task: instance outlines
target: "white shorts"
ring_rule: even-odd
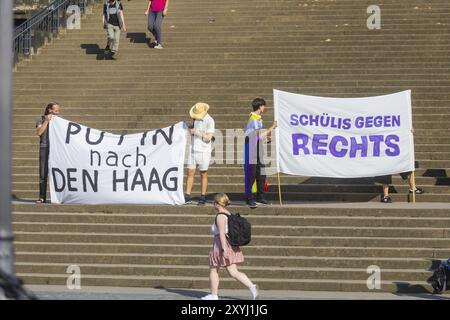
[[[199,152],[193,152],[189,151],[188,155],[187,164],[187,168],[190,169],[194,169],[198,166],[200,171],[206,171],[208,170],[211,159],[211,151]]]

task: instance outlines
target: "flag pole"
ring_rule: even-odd
[[[284,205],[282,203],[281,186],[280,173],[278,172],[277,171],[278,181],[278,188],[279,198],[279,202],[280,206]]]
[[[415,176],[415,171],[412,171],[411,176],[412,192],[413,190],[412,195],[413,203],[417,202],[416,201],[416,191],[415,193],[416,189]]]

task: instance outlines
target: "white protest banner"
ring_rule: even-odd
[[[49,133],[50,146],[49,165],[49,177],[52,203],[105,204],[184,204],[183,185],[183,172],[187,129],[184,123],[180,122],[170,127],[136,134],[122,135],[113,134],[89,128],[80,124],[57,117],[50,122]]]
[[[411,90],[388,95],[363,98],[328,98],[303,95],[274,90],[274,96],[275,118],[278,122],[277,143],[277,167],[279,172],[295,175],[323,177],[345,178],[368,177],[400,173],[414,170],[414,150],[412,130],[411,101]]]

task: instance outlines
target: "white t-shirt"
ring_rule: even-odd
[[[194,120],[194,129],[202,133],[210,133],[215,134],[215,123],[212,117],[208,114],[201,120]],[[192,151],[197,152],[202,152],[207,151],[211,152],[212,148],[212,141],[208,141],[195,135],[191,139],[191,143]]]

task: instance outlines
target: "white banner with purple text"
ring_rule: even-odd
[[[400,173],[414,170],[414,149],[412,127],[411,102],[411,90],[388,95],[363,98],[333,98],[309,96],[274,90],[275,120],[279,121],[276,136],[277,168],[279,172],[295,175],[322,177],[347,178],[368,177]]]

